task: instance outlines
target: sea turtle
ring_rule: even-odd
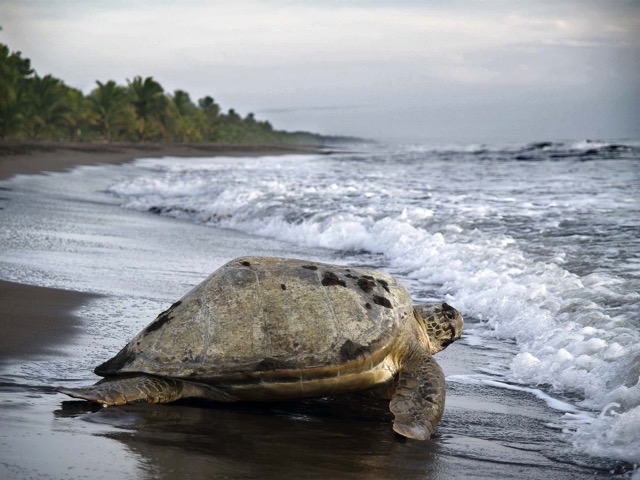
[[[463,324],[461,313],[445,303],[414,305],[406,289],[394,277],[381,272],[292,259],[260,257],[243,257],[227,263],[166,310],[127,344],[116,356],[97,367],[95,373],[105,378],[93,386],[82,388],[59,388],[60,392],[107,406],[138,402],[167,403],[183,398],[198,398],[224,402],[245,401],[274,401],[330,396],[349,392],[372,391],[375,395],[390,399],[390,410],[395,416],[393,427],[396,432],[409,438],[428,439],[442,416],[445,396],[445,382],[443,372],[432,356],[460,337]]]

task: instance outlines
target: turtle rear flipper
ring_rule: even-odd
[[[185,382],[178,380],[141,375],[126,378],[105,379],[90,387],[74,388],[58,387],[57,391],[75,398],[79,398],[99,403],[105,406],[120,405],[139,402],[152,403],[169,403],[177,400],[185,396]]]
[[[398,382],[395,394],[390,401],[390,409],[395,417],[393,428],[395,432],[406,437],[421,440],[429,439],[433,431],[440,420],[444,410],[445,392],[445,378],[442,370],[435,360],[427,353],[419,356],[400,369]]]

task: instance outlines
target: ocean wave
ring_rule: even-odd
[[[499,160],[538,161],[568,159],[573,159],[583,161],[593,159],[623,159],[636,158],[640,153],[640,142],[630,140],[614,142],[597,140],[583,140],[579,141],[540,141],[527,143],[499,144],[448,145],[436,146],[414,145],[405,145],[401,148],[407,152],[441,155],[460,155],[479,160]]]
[[[322,247],[344,252],[369,252],[383,255],[385,268],[411,283],[416,300],[445,299],[474,320],[466,330],[476,338],[514,339],[518,349],[501,378],[494,381],[543,391],[586,412],[590,420],[576,424],[564,419],[577,447],[596,455],[640,462],[640,337],[636,307],[640,305],[640,293],[631,285],[635,277],[625,278],[604,271],[581,275],[568,271],[562,250],[532,256],[521,240],[505,231],[490,229],[487,217],[497,217],[504,225],[506,216],[521,215],[524,204],[535,210],[526,215],[523,224],[530,228],[548,228],[548,220],[534,208],[539,198],[534,195],[525,202],[498,189],[495,194],[473,191],[473,183],[449,189],[446,154],[440,170],[428,167],[423,181],[424,160],[391,162],[387,156],[380,165],[369,157],[358,162],[304,157],[269,159],[213,159],[190,162],[169,159],[138,162],[146,174],[111,186],[110,191],[121,198],[124,207],[180,218],[197,223],[215,225],[313,247]],[[541,151],[583,148],[572,144],[545,144],[530,147]],[[575,198],[578,213],[582,215],[581,199]],[[503,174],[513,174],[513,164]],[[603,428],[617,433],[603,435]],[[590,147],[609,148],[605,144]]]

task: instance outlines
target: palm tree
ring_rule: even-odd
[[[165,95],[162,86],[151,77],[144,78],[137,76],[131,81],[127,80],[129,89],[130,97],[139,123],[138,128],[138,135],[140,140],[144,140],[148,132],[149,126],[154,119],[160,122],[160,117],[165,112],[167,104],[167,99]]]
[[[182,90],[175,90],[173,95],[172,100],[180,116],[185,116],[193,112],[196,108],[190,98],[189,94]]]
[[[205,118],[204,121],[203,133],[206,139],[210,141],[216,141],[220,139],[220,120],[221,122],[220,113],[220,107],[211,96],[206,96],[198,100],[198,105]]]
[[[30,60],[21,58],[21,52],[10,52],[9,48],[4,44],[0,44],[0,138],[13,134],[18,133],[23,115],[22,114],[25,106],[26,94],[24,87],[25,80],[31,76],[34,72],[30,64]]]
[[[32,138],[45,137],[52,138],[59,132],[60,128],[69,128],[75,123],[74,113],[69,101],[68,88],[60,80],[48,75],[41,77],[37,75],[33,78],[28,80],[27,87],[27,99],[28,107],[25,117],[26,126]]]
[[[114,127],[123,124],[127,102],[127,90],[123,87],[116,84],[112,79],[104,83],[96,81],[98,87],[89,94],[90,107],[95,119],[94,123],[98,125],[102,135],[107,141],[111,140]]]
[[[171,132],[173,137],[180,141],[201,141],[207,128],[207,120],[205,114],[192,102],[188,93],[182,90],[175,90],[171,98],[171,127]]]
[[[198,100],[198,104],[201,110],[206,114],[208,119],[213,120],[218,116],[220,112],[220,108],[211,96],[206,96]]]

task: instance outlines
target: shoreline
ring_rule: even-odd
[[[100,143],[78,142],[0,141],[0,180],[5,180],[20,174],[35,174],[65,171],[78,165],[119,164],[129,162],[138,158],[170,156],[181,157],[238,156],[251,156],[297,154],[324,154],[329,153],[323,147],[302,145],[257,145],[193,143]]]
[[[90,143],[68,142],[34,142],[0,141],[0,181],[9,179],[17,175],[26,175],[65,171],[77,166],[104,164],[122,164],[139,158],[156,156],[197,157],[220,156],[249,156],[326,153],[320,147],[300,146],[200,144],[145,143]],[[0,302],[5,306],[1,317],[4,332],[0,337],[0,360],[12,357],[21,357],[50,353],[58,345],[68,344],[83,320],[73,313],[88,301],[98,296],[90,293],[43,287],[8,281],[0,278]]]
[[[0,361],[10,357],[36,356],[53,352],[56,346],[69,343],[83,320],[73,312],[98,295],[46,287],[41,287],[0,280],[0,303],[4,306],[0,318],[3,328],[0,338]]]

